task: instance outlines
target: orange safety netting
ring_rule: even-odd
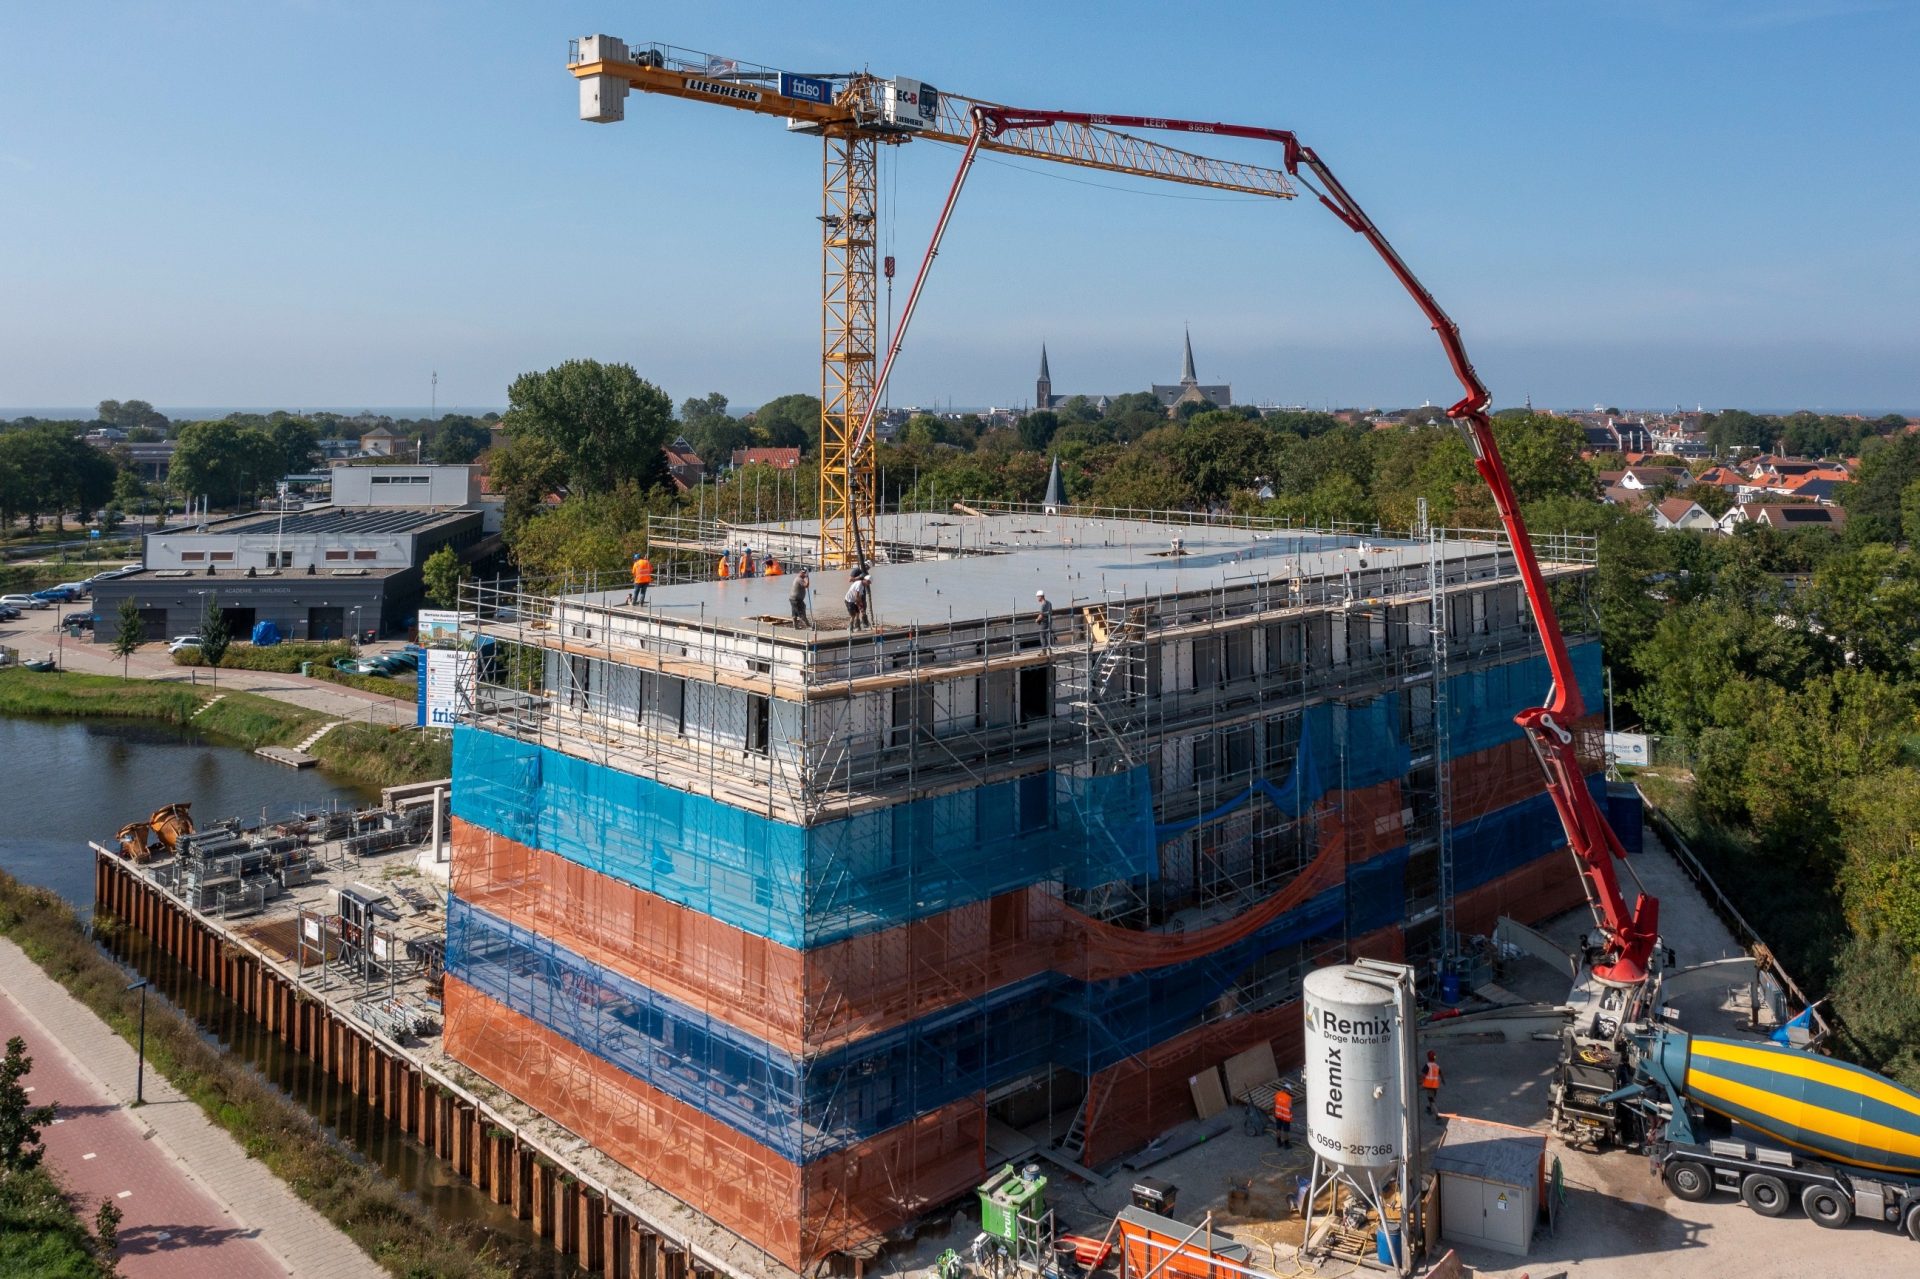
[[[801,1271],[831,1254],[869,1245],[939,1204],[964,1194],[985,1176],[985,1099],[971,1096],[805,1166],[792,1163],[717,1120],[671,1098],[449,976],[445,988],[446,1050],[452,1055],[626,1166],[762,1249],[785,1266]]]
[[[1343,806],[1324,805],[1316,815],[1320,850],[1286,886],[1228,921],[1183,933],[1146,932],[1096,920],[1041,889],[1025,889],[800,953],[551,854],[455,818],[452,825],[454,891],[459,897],[506,920],[553,939],[576,953],[799,1055],[892,1027],[1050,969],[1087,981],[1108,980],[1196,959],[1244,939],[1340,880],[1345,870],[1405,841],[1400,787],[1392,782],[1348,793]]]
[[[1174,1126],[1193,1117],[1192,1077],[1263,1041],[1270,1042],[1282,1073],[1300,1063],[1304,1034],[1298,999],[1259,1012],[1197,1027],[1105,1070],[1090,1080],[1082,1111],[1087,1115],[1084,1162],[1092,1166],[1136,1148]],[[1391,961],[1404,959],[1404,932],[1397,925],[1353,939],[1353,955]]]
[[[1570,854],[1562,850],[1551,856],[1543,857],[1490,882],[1458,895],[1455,907],[1456,926],[1462,934],[1491,934],[1498,917],[1504,914],[1526,924],[1548,919],[1586,903],[1583,882]]]

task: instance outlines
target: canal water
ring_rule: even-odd
[[[0,781],[0,868],[17,879],[52,889],[88,918],[94,902],[91,840],[112,847],[118,828],[172,802],[190,802],[197,825],[230,815],[253,821],[327,804],[362,808],[378,795],[331,778],[316,770],[290,770],[189,729],[141,722],[0,717],[0,764],[10,775]],[[420,1199],[439,1220],[481,1225],[497,1236],[495,1251],[523,1276],[578,1274],[575,1264],[532,1235],[529,1225],[489,1200],[419,1143],[240,1011],[236,1006],[129,929],[112,949],[117,959],[153,980],[154,989],[193,1019],[212,1042],[243,1059],[314,1115],[330,1131]]]

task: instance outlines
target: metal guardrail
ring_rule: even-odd
[[[1733,930],[1736,940],[1749,949],[1761,970],[1778,983],[1800,1008],[1811,1009],[1815,1031],[1813,1042],[1817,1043],[1831,1036],[1836,1026],[1804,992],[1780,963],[1771,948],[1720,887],[1681,834],[1673,820],[1635,785],[1648,819],[1681,868],[1703,893],[1716,914]]]

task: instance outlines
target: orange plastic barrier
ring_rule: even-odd
[[[793,1164],[725,1125],[659,1092],[449,976],[445,985],[446,1051],[582,1137],[648,1181],[691,1205],[791,1268],[801,1270],[829,1255],[873,1243],[936,1205],[962,1195],[985,1177],[985,1098],[966,1098],[860,1144],[804,1166]]]

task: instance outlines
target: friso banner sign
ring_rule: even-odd
[[[820,104],[830,104],[832,100],[832,86],[828,80],[782,72],[779,78],[779,91],[782,96]]]

